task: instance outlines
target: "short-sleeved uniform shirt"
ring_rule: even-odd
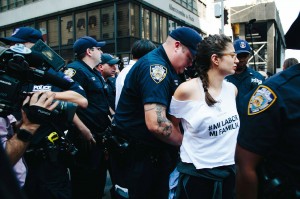
[[[30,92],[45,92],[49,91],[56,92],[60,92],[65,91],[61,88],[57,87],[50,84],[42,85],[28,84],[23,86],[23,91]],[[56,130],[52,129],[54,128],[50,124],[48,125],[43,124],[37,131],[34,136],[32,141],[31,142],[31,146],[38,144],[37,145],[43,144],[39,142],[48,134]],[[64,79],[72,83],[69,89],[70,90],[78,93],[85,97],[85,93],[83,89],[78,83],[74,81],[63,73],[61,72],[56,72],[51,68],[47,71],[51,74]],[[67,129],[69,124],[66,122],[68,122],[66,118],[63,114],[60,114],[61,118],[60,120],[58,117],[56,121],[51,124],[55,124],[55,128],[61,132],[63,132]]]
[[[238,94],[236,100],[238,111],[240,106],[243,101],[244,96],[259,85],[263,83],[265,79],[261,74],[252,69],[248,67],[247,66],[246,70],[239,74],[235,74],[227,76],[225,79],[230,82],[234,84],[236,86],[238,90]]]
[[[300,185],[300,116],[300,94],[299,90],[300,86],[300,63],[290,68],[267,80],[264,84],[259,86],[255,92],[251,95],[251,93],[245,97],[249,100],[242,109],[243,113],[241,116],[241,126],[238,138],[238,144],[247,150],[265,157],[271,164],[273,168],[283,176],[287,176],[295,180],[298,185]]]
[[[86,93],[86,97],[88,101],[88,106],[86,109],[78,108],[76,113],[83,123],[89,128],[92,133],[98,132],[99,133],[105,130],[109,126],[110,122],[108,117],[109,111],[107,99],[105,95],[104,86],[100,80],[98,75],[83,61],[75,61],[69,64],[68,64],[66,69],[64,73],[76,81],[82,86]]]
[[[118,131],[126,136],[134,138],[145,144],[157,147],[162,147],[166,145],[157,139],[147,128],[145,121],[144,105],[150,103],[155,103],[163,105],[169,108],[171,98],[181,81],[172,66],[162,46],[152,51],[138,60],[138,61],[127,74],[118,105],[115,116],[115,120]]]

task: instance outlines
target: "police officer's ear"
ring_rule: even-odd
[[[92,52],[94,49],[92,48],[87,48],[86,51],[86,55],[87,55],[91,56]]]
[[[174,46],[175,44],[175,48],[176,50],[180,48],[179,47],[181,46],[181,44],[179,41],[175,41]]]

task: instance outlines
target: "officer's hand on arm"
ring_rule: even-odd
[[[15,133],[13,137],[6,142],[6,151],[10,160],[13,166],[19,159],[20,159],[25,151],[27,146],[28,146],[30,140],[40,125],[39,124],[35,124],[29,121],[27,117],[25,112],[22,110],[22,124],[21,124],[19,132]],[[50,95],[50,96],[46,93],[41,94],[40,92],[36,92],[31,98],[29,96],[25,99],[23,105],[29,102],[29,106],[33,106],[32,105],[41,107],[47,109],[51,111],[58,105],[58,100],[54,103],[52,103],[53,100],[55,96],[55,94]]]
[[[148,130],[152,132],[160,140],[172,145],[179,146],[181,145],[182,141],[182,135],[177,127],[173,129],[173,125],[166,115],[166,108],[164,105],[158,104],[145,104],[144,107],[145,115],[145,119]]]
[[[258,179],[256,171],[257,167],[262,159],[262,157],[243,148],[238,144],[237,143],[236,151],[235,155],[237,172],[236,179],[236,187],[237,199],[256,199],[257,197],[258,185]]]
[[[80,132],[83,137],[88,143],[89,145],[93,145],[97,143],[96,142],[91,132],[86,126],[79,118],[77,115],[78,114],[75,114],[73,120],[73,122],[76,127]]]

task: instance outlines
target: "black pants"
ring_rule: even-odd
[[[168,198],[169,188],[169,175],[171,171],[171,160],[170,155],[168,151],[162,151],[155,153],[151,153],[151,150],[145,150],[137,148],[130,148],[127,152],[123,154],[113,153],[110,155],[111,159],[111,163],[112,177],[114,182],[122,187],[128,188],[129,194],[129,199],[164,199]]]
[[[185,185],[183,184],[182,180],[179,181],[181,190],[180,191],[180,195],[176,198],[183,199],[200,199],[198,198],[205,199],[210,199],[213,197],[214,189],[214,185],[215,181],[214,180],[206,179],[201,177],[189,176],[189,177]],[[233,174],[229,176],[223,181],[222,194],[222,199],[233,199],[234,197],[235,179],[235,175]]]
[[[96,146],[88,150],[79,150],[79,151],[76,157],[76,162],[74,166],[70,168],[71,174],[72,191],[73,199],[101,199],[103,195],[104,191],[107,173],[107,161],[104,154],[103,150]]]
[[[54,163],[46,159],[41,160],[37,158],[34,160],[25,156],[25,159],[27,163],[28,169],[28,173],[26,179],[25,185],[24,186],[24,190],[26,194],[29,199],[71,199],[71,186],[68,171],[66,166],[64,162],[59,161]]]

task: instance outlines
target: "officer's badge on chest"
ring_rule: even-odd
[[[262,85],[257,88],[257,89],[253,94],[250,99],[248,106],[248,115],[253,115],[257,114],[266,110],[276,101],[277,97],[275,93],[268,87],[266,86]]]
[[[151,65],[150,68],[150,75],[151,77],[157,84],[161,82],[166,76],[167,72],[167,68],[164,66],[157,64],[153,65]]]

